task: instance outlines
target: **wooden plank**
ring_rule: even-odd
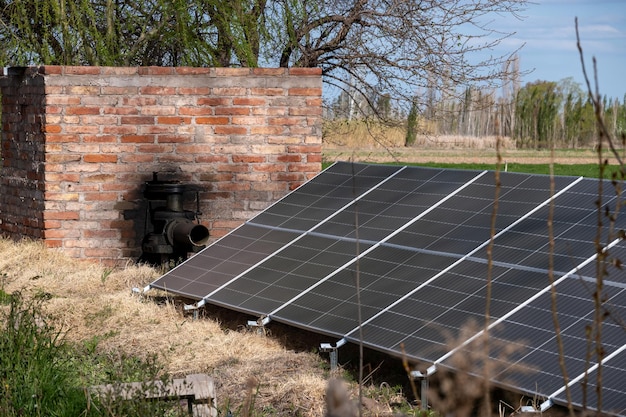
[[[103,397],[112,396],[126,400],[141,398],[152,400],[162,400],[185,399],[190,402],[190,406],[191,414],[195,417],[217,417],[217,409],[214,379],[205,374],[191,374],[181,379],[174,379],[168,383],[161,381],[139,382],[115,384],[110,384],[93,386],[88,390],[93,394]]]

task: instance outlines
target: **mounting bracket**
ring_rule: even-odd
[[[338,367],[338,348],[342,346],[346,343],[346,339],[340,339],[334,346],[330,343],[320,343],[320,351],[329,353],[330,359],[330,368],[331,372],[335,372]]]

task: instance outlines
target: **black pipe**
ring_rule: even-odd
[[[203,225],[195,223],[188,219],[178,218],[170,221],[165,227],[165,231],[169,242],[173,247],[177,243],[183,245],[202,246],[206,245],[209,239],[209,230]]]

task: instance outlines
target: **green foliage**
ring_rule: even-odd
[[[0,9],[0,38],[6,46],[0,53],[1,65],[28,65],[37,64],[130,66],[134,65],[201,66],[228,66],[232,64],[247,66],[256,66],[262,29],[259,24],[263,10],[256,7],[264,1],[243,1],[233,2],[194,0],[150,0],[135,2],[124,2],[104,0],[14,0],[2,2]]]
[[[36,299],[26,303],[18,292],[11,295],[10,309],[2,317],[3,330],[0,334],[0,414],[8,417],[25,415],[30,416],[65,416],[78,415],[80,411],[85,409],[86,400],[83,393],[75,384],[76,376],[68,358],[69,348],[63,340],[62,334],[53,328],[41,313],[41,299]]]
[[[407,129],[405,142],[405,146],[412,146],[415,142],[417,137],[418,119],[418,105],[416,101],[413,101],[407,119]]]
[[[73,416],[96,417],[131,416],[166,416],[170,417],[187,415],[186,405],[173,401],[145,401],[145,393],[155,392],[158,387],[155,381],[167,383],[167,377],[155,356],[142,359],[122,355],[118,356],[96,354],[99,337],[85,343],[84,349],[77,349],[66,342],[62,333],[54,327],[43,313],[42,306],[46,298],[38,296],[30,300],[25,299],[20,292],[8,295],[9,305],[0,315],[1,330],[0,335],[0,413],[3,417],[34,416],[58,417]],[[146,381],[133,393],[131,400],[124,400],[120,397],[122,386],[119,382],[129,382]],[[88,396],[86,388],[98,384],[113,384],[109,394],[102,396]]]
[[[557,117],[561,104],[561,95],[556,82],[536,81],[538,82],[530,83],[518,91],[516,102],[516,128],[514,132],[516,143],[519,148],[532,148],[537,149],[546,148],[550,148],[553,143],[554,134],[558,121]]]

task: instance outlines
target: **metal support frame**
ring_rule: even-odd
[[[428,368],[425,372],[417,371],[413,371],[410,373],[411,377],[415,379],[420,380],[420,406],[421,410],[428,410],[428,401],[429,377],[436,372],[436,368],[434,364]]]
[[[192,311],[193,315],[193,320],[197,320],[199,317],[199,311],[201,307],[197,304],[188,305],[190,304],[185,304],[184,307],[184,311]]]
[[[261,317],[255,321],[251,320],[247,321],[247,328],[250,329],[254,329],[257,334],[260,335],[266,335],[265,325],[269,323],[270,321],[269,317],[265,316]]]
[[[322,352],[329,353],[330,361],[330,371],[335,372],[338,368],[338,348],[342,346],[346,343],[346,339],[341,339],[334,345],[330,343],[320,343],[320,351]]]

